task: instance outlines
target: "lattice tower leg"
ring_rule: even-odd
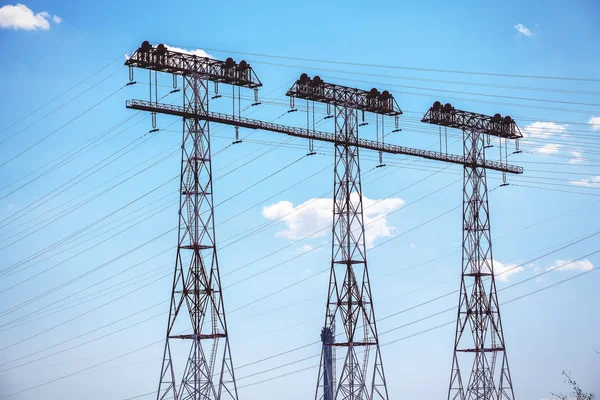
[[[360,174],[359,151],[357,147],[343,144],[335,144],[334,180],[333,229],[332,259],[325,323],[324,329],[335,332],[338,327],[338,337],[333,344],[323,343],[322,354],[315,399],[356,400],[388,399],[388,394],[378,338],[366,257],[365,235],[362,192]],[[355,109],[336,105],[335,114],[336,133],[342,142],[354,142],[358,133],[358,115]],[[335,379],[335,371],[326,371],[327,360],[330,353],[326,346],[335,346],[338,359],[342,364],[336,369],[340,376]]]
[[[178,244],[166,341],[157,399],[172,398],[178,400],[238,399],[223,302],[215,238],[209,122],[186,117],[183,121],[182,160],[180,187],[179,227]],[[184,108],[195,113],[208,111],[208,83],[196,76],[183,76]],[[177,345],[189,348],[187,360],[175,360],[174,349]],[[178,385],[175,370],[178,361],[185,366]]]
[[[494,274],[486,170],[474,165],[483,165],[485,161],[484,136],[479,130],[464,130],[464,154],[473,164],[464,166],[463,205],[463,235],[462,270],[453,360],[448,399],[506,400],[514,400],[514,394],[505,345]],[[461,374],[461,365],[464,370],[470,366],[469,376]]]

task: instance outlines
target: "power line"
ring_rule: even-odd
[[[71,103],[83,95],[123,70],[121,66],[119,69],[79,94],[43,116],[27,126],[0,141],[0,145],[44,119],[65,106]],[[1,133],[7,130],[13,126],[24,120],[62,96],[86,81],[111,65],[118,60],[115,60],[96,72],[86,78],[49,101],[15,122],[4,128],[0,132]]]
[[[6,165],[35,147],[55,134],[79,118],[95,108],[113,96],[126,86],[123,86],[108,95],[87,109],[53,131],[32,144],[12,157],[5,161],[0,164],[0,168]]]
[[[600,79],[590,78],[570,77],[548,76],[536,75],[514,74],[487,72],[469,71],[442,69],[388,65],[366,63],[342,61],[338,61],[300,57],[284,56],[261,53],[255,53],[218,49],[206,48],[207,51],[248,55],[268,58],[293,60],[332,64],[367,67],[372,68],[396,69],[427,72],[446,73],[472,75],[505,77],[539,79],[569,81],[589,82],[600,83]]]

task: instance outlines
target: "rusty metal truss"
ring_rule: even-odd
[[[222,61],[187,53],[172,51],[162,43],[155,47],[146,41],[128,58],[125,64],[131,68],[135,67],[178,75],[195,75],[199,78],[215,82],[229,84],[247,88],[259,88],[262,84],[251,67],[245,60],[237,64],[232,58]]]
[[[502,117],[499,113],[492,116],[454,109],[451,104],[447,103],[443,105],[437,100],[423,117],[422,122],[432,124],[460,129],[477,129],[481,132],[488,135],[508,139],[521,139],[523,136],[514,120],[509,116]]]
[[[324,82],[318,75],[311,79],[307,74],[302,74],[293,86],[288,91],[286,95],[292,97],[315,101],[331,105],[351,107],[356,110],[391,116],[397,116],[402,114],[402,112],[392,95],[387,91],[380,92],[374,88],[369,91]]]
[[[464,165],[463,199],[463,224],[462,265],[453,359],[448,395],[448,400],[515,400],[514,391],[508,361],[495,280],[486,168],[480,166],[485,163],[485,135],[498,136],[500,141],[523,137],[511,117],[501,117],[498,113],[494,117],[457,110],[448,103],[442,107],[440,102],[436,102],[423,118],[423,122],[458,128],[463,131],[464,157],[471,162]]]
[[[182,106],[139,100],[128,100],[126,106],[132,109],[168,114],[188,118],[193,117],[213,122],[253,129],[271,131],[301,138],[319,140],[336,144],[347,144],[371,150],[392,154],[406,155],[463,165],[471,165],[472,161],[464,156],[448,154],[385,143],[378,142],[353,136],[346,138],[334,134],[295,127],[214,112],[196,112],[186,111]],[[524,168],[496,161],[486,160],[477,166],[493,170],[515,174],[522,174]]]

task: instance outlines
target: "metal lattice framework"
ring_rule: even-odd
[[[493,271],[486,178],[486,169],[516,174],[523,174],[523,168],[503,162],[485,160],[483,136],[497,136],[501,140],[521,138],[521,133],[512,119],[465,112],[436,102],[422,120],[427,123],[463,129],[465,146],[463,156],[387,144],[358,137],[358,113],[370,112],[396,118],[402,113],[390,92],[366,91],[323,82],[319,77],[310,78],[304,73],[287,93],[290,97],[325,103],[334,109],[335,134],[272,123],[208,111],[208,81],[227,84],[256,89],[261,84],[249,65],[243,61],[237,64],[231,59],[220,61],[168,50],[163,44],[155,47],[146,42],[127,61],[126,65],[184,76],[184,105],[177,106],[150,101],[132,100],[127,102],[128,108],[183,117],[184,124],[181,187],[180,232],[169,322],[158,398],[191,399],[238,398],[227,334],[214,236],[211,163],[208,123],[215,122],[240,127],[265,130],[308,139],[329,142],[335,144],[332,260],[325,325],[321,335],[323,346],[315,399],[333,400],[338,399],[389,399],[379,346],[366,258],[359,148],[394,154],[400,154],[463,165],[465,172],[463,234],[463,269],[453,369],[449,397],[455,399],[514,399],[501,325]],[[179,386],[174,371],[171,344],[174,339],[191,339],[190,353]],[[465,389],[459,366],[459,355],[474,355],[471,375]],[[177,320],[187,320],[180,315],[183,308],[188,310],[188,332],[181,333],[175,329]],[[192,252],[191,261],[185,266],[181,253]],[[472,333],[469,345],[465,331],[469,324]],[[466,286],[466,280],[473,278],[474,285]],[[336,368],[336,360],[343,361],[342,368]],[[343,328],[336,335],[336,325]],[[336,359],[339,351],[345,355]]]
[[[138,110],[168,114],[188,118],[197,118],[213,122],[253,129],[257,129],[286,134],[290,136],[327,142],[335,144],[340,143],[347,143],[365,149],[391,154],[408,155],[433,160],[463,165],[471,164],[471,160],[467,159],[463,156],[413,148],[359,138],[355,136],[347,138],[348,142],[345,142],[346,138],[342,138],[334,134],[303,128],[284,125],[237,116],[214,112],[194,112],[186,111],[184,107],[180,106],[141,100],[129,100],[126,104],[127,108]],[[523,174],[523,167],[496,161],[487,160],[479,166],[489,169],[516,174]]]
[[[238,399],[235,377],[229,342],[217,253],[214,223],[212,164],[208,120],[196,116],[208,112],[208,82],[212,81],[251,88],[261,86],[249,66],[233,63],[229,59],[224,62],[170,51],[163,45],[154,47],[145,41],[125,64],[130,66],[181,75],[183,80],[183,124],[178,243],[164,353],[158,390],[156,399],[196,400]],[[174,349],[177,345],[189,348],[187,360],[178,360]],[[176,365],[186,363],[181,375],[176,374]]]
[[[388,92],[380,94],[376,91],[369,92],[325,83],[317,77],[310,79],[304,73],[288,92],[288,96],[322,102],[333,106],[335,125],[335,141],[332,258],[324,330],[334,332],[338,326],[343,329],[335,342],[323,340],[322,353],[315,398],[329,400],[388,399],[388,395],[378,336],[366,255],[364,215],[358,140],[359,111],[366,111],[395,116],[402,113]],[[333,372],[332,345],[341,363],[338,369],[339,377]]]
[[[462,270],[452,369],[448,395],[448,399],[473,400],[514,400],[514,392],[508,362],[496,288],[494,272],[487,184],[485,162],[485,134],[491,135],[506,139],[517,139],[522,137],[513,120],[509,117],[502,118],[498,115],[493,117],[456,110],[447,104],[443,109],[437,101],[424,117],[423,122],[463,129],[464,141],[464,157],[471,162],[464,165]],[[470,373],[465,373],[465,369],[470,366]]]

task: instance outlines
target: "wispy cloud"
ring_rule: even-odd
[[[197,57],[205,57],[213,59],[215,58],[212,55],[201,49],[188,49],[180,48],[172,46],[165,44],[168,50],[199,56]]]
[[[570,154],[575,158],[570,159],[569,162],[571,164],[576,164],[584,161],[583,156],[581,151],[570,151]]]
[[[531,37],[533,34],[530,30],[522,24],[519,23],[519,24],[514,25],[514,28],[517,30],[518,34],[516,35],[521,36]]]
[[[540,146],[539,144],[540,140],[535,141],[530,141],[527,139],[541,139],[548,141],[555,137],[567,137],[567,125],[563,124],[558,124],[553,122],[543,121],[537,121],[523,127],[522,130],[525,139],[524,143],[532,144],[534,152],[544,155],[554,154],[560,151],[561,145],[559,144],[550,142]]]
[[[590,271],[594,269],[593,263],[586,259],[584,260],[573,261],[572,259],[568,259],[564,260],[556,260],[554,264],[546,269],[549,271],[554,271],[554,270],[562,272],[569,271],[578,271],[583,272]]]
[[[47,11],[43,11],[36,14],[29,8],[25,5],[19,3],[15,5],[6,5],[0,8],[0,28],[4,29],[43,30],[47,30],[50,28],[51,22],[58,24],[62,22],[62,18],[58,16],[49,14]]]
[[[522,272],[526,270],[522,266],[518,266],[515,264],[505,264],[495,260],[493,262],[494,270],[494,274],[497,280],[505,283],[509,281],[511,276]]]
[[[596,130],[600,130],[600,116],[596,117],[591,117],[587,123],[592,125],[592,129]]]
[[[536,121],[522,128],[522,130],[526,138],[542,138],[546,139],[553,136],[560,135],[565,135],[567,130],[567,125],[563,124],[558,124],[553,122],[543,121]]]
[[[598,176],[593,176],[588,179],[573,180],[569,181],[570,184],[576,186],[585,187],[596,188],[600,188],[600,175]]]
[[[548,155],[558,153],[560,150],[561,145],[559,144],[550,143],[542,146],[536,149],[536,152],[539,154]]]

